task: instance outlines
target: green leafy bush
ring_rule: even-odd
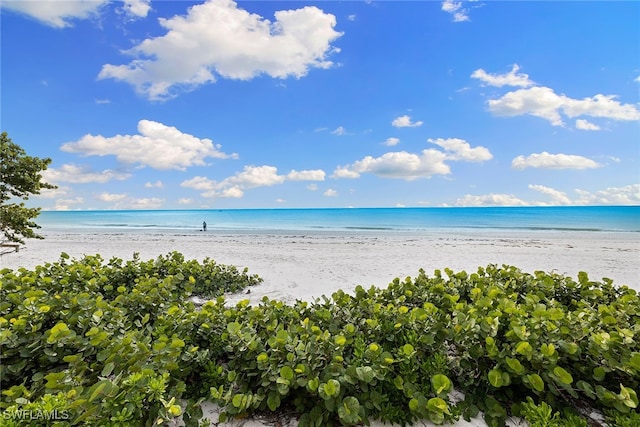
[[[481,409],[489,426],[503,426],[507,415],[519,414],[542,425],[582,425],[581,417],[562,411],[566,407],[606,409],[611,419],[633,420],[637,417],[640,380],[640,298],[631,288],[614,286],[608,278],[596,283],[580,272],[577,282],[568,277],[540,272],[526,274],[514,267],[490,265],[473,273],[436,270],[431,278],[421,270],[416,278],[396,279],[386,289],[357,287],[352,295],[340,291],[312,302],[298,301],[291,305],[265,298],[255,307],[244,300],[230,308],[220,295],[260,283],[261,278],[211,261],[186,261],[178,252],[150,261],[112,259],[106,264],[98,255],[72,261],[64,254],[59,262],[25,270],[0,270],[0,333],[2,397],[0,407],[4,414],[30,413],[63,414],[54,425],[158,425],[181,415],[188,426],[198,426],[202,399],[210,399],[222,406],[221,420],[262,412],[285,411],[298,414],[300,426],[365,424],[374,419],[406,425],[423,418],[438,423],[475,416]],[[189,299],[193,294],[217,298],[197,308]],[[463,402],[452,399],[453,388],[465,394]],[[8,425],[30,425],[13,417]]]
[[[261,278],[207,259],[202,262],[184,260],[181,254],[174,253],[141,263],[137,256],[124,264],[119,258],[105,264],[99,255],[72,261],[63,253],[59,262],[37,267],[33,270],[0,270],[0,382],[3,390],[0,404],[5,420],[28,426],[33,414],[51,414],[53,410],[65,408],[63,424],[139,425],[171,419],[183,412],[176,399],[186,395],[186,383],[194,383],[202,367],[221,352],[216,317],[211,311],[212,303],[199,312],[187,298],[192,295],[214,296],[260,283]]]

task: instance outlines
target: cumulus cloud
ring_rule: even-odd
[[[21,1],[3,1],[0,7],[26,15],[54,28],[63,28],[72,26],[72,21],[79,19],[86,19],[98,14],[103,7],[110,1],[108,0],[86,0],[64,1]]]
[[[327,189],[323,194],[324,196],[329,197],[335,197],[339,194],[338,193],[336,190],[332,189]]]
[[[569,118],[584,116],[606,118],[621,121],[631,121],[640,120],[640,111],[634,104],[623,104],[616,100],[616,95],[604,95],[600,94],[582,99],[573,99],[563,94],[558,96],[553,89],[542,86],[535,86],[509,92],[498,98],[486,101],[490,112],[496,115],[510,117],[524,115],[531,115],[545,119],[555,126],[564,126],[563,115]]]
[[[35,198],[44,199],[58,199],[69,196],[72,192],[71,187],[68,186],[58,185],[57,188],[51,189],[42,189],[40,194],[34,196]]]
[[[237,154],[226,154],[220,151],[221,146],[213,143],[210,139],[201,139],[164,124],[148,120],[141,120],[138,124],[138,135],[117,135],[113,137],[86,135],[76,142],[67,143],[62,145],[61,150],[66,152],[77,153],[87,156],[100,156],[113,155],[121,162],[151,167],[155,169],[164,170],[174,169],[183,170],[191,166],[202,166],[206,164],[205,159],[210,157],[222,159],[231,158],[237,158]]]
[[[442,2],[441,9],[446,12],[452,15],[454,22],[461,22],[470,21],[469,13],[468,9],[463,7],[462,2],[457,2],[453,0],[446,0]]]
[[[57,183],[63,182],[84,184],[89,183],[105,183],[114,180],[124,180],[130,178],[131,174],[108,169],[98,172],[90,170],[90,168],[73,164],[65,164],[58,168],[49,168],[41,173],[46,182]]]
[[[292,170],[287,176],[287,180],[294,181],[324,181],[325,177],[325,172],[322,170],[312,170],[300,171]]]
[[[412,122],[410,116],[408,115],[404,115],[396,118],[392,121],[392,126],[401,128],[402,127],[418,127],[420,126],[424,123],[421,121]]]
[[[121,65],[105,64],[99,74],[100,79],[113,79],[126,82],[134,86],[137,92],[151,100],[165,100],[204,84],[215,82],[217,77],[232,79],[248,80],[262,74],[283,79],[292,76],[298,78],[306,76],[311,68],[327,69],[335,64],[327,58],[333,53],[340,51],[330,44],[343,34],[334,30],[336,17],[313,6],[292,10],[276,11],[274,22],[240,8],[231,0],[210,0],[205,3],[191,7],[186,15],[159,20],[160,25],[166,30],[166,34],[153,38],[149,38],[123,53],[135,57],[129,64]]]
[[[390,137],[385,140],[384,145],[389,146],[394,146],[400,143],[400,139],[395,137]]]
[[[267,165],[261,166],[245,166],[242,171],[221,181],[212,180],[206,177],[198,176],[180,183],[182,187],[194,189],[202,192],[202,196],[210,198],[220,197],[223,198],[238,198],[243,197],[245,190],[265,186],[271,186],[284,183],[286,181],[322,181],[326,178],[323,170],[306,170],[300,171],[292,170],[286,175],[279,175],[276,167]]]
[[[518,64],[514,64],[511,71],[505,74],[492,74],[488,73],[483,69],[476,69],[471,75],[472,78],[478,79],[488,85],[498,87],[507,86],[528,87],[534,84],[534,82],[530,80],[528,75],[523,73],[518,73],[520,68]]]
[[[480,146],[472,148],[469,143],[464,140],[455,138],[444,139],[439,138],[437,139],[428,139],[428,141],[443,148],[446,153],[446,159],[453,160],[457,160],[473,162],[480,162],[492,159],[494,157],[487,148]]]
[[[109,0],[86,0],[58,1],[46,0],[42,1],[26,0],[14,0],[1,2],[1,7],[30,17],[37,20],[46,25],[56,28],[65,28],[73,26],[73,21],[78,20],[91,18],[99,15],[101,11],[109,2]],[[123,5],[121,9],[127,16],[134,18],[142,18],[146,17],[151,8],[150,4],[150,0],[123,0]]]
[[[138,17],[142,18],[146,17],[148,13],[151,9],[150,0],[124,0],[124,4],[123,9],[127,14],[134,17]]]
[[[530,167],[534,168],[553,169],[587,169],[600,167],[600,164],[588,158],[576,155],[558,154],[551,154],[547,152],[540,153],[533,153],[526,157],[522,155],[518,156],[512,160],[512,168],[517,169],[524,169]]]
[[[333,177],[338,178],[357,178],[364,173],[370,173],[387,178],[398,178],[410,181],[419,178],[428,178],[437,174],[445,175],[450,173],[450,167],[444,163],[446,157],[444,153],[438,150],[432,149],[425,149],[419,154],[410,153],[405,151],[397,152],[389,152],[379,157],[367,156],[361,160],[357,161],[350,165],[339,167],[335,170]]]
[[[640,184],[632,184],[621,187],[611,187],[594,192],[585,191],[580,189],[576,190],[579,196],[576,204],[589,205],[640,205]]]
[[[445,150],[427,149],[418,154],[403,151],[397,152],[389,152],[377,157],[368,156],[350,165],[338,166],[331,177],[338,178],[358,178],[363,173],[370,173],[387,178],[401,178],[409,181],[420,178],[429,178],[434,175],[445,175],[450,174],[450,166],[444,162],[448,160],[457,161],[480,162],[491,159],[493,155],[484,147],[471,147],[466,141],[454,138],[446,139],[437,138],[427,140]]]
[[[572,205],[636,205],[640,204],[640,184],[633,184],[621,187],[611,187],[593,192],[576,189],[577,198],[572,198],[564,192],[542,185],[535,185],[531,184],[527,188],[550,197],[551,201],[526,201],[514,195],[510,194],[466,195],[456,200],[455,206],[527,206]]]
[[[138,209],[142,210],[147,209],[157,209],[163,206],[164,199],[158,198],[136,198],[123,193],[108,193],[104,192],[95,196],[96,200],[112,204],[111,208],[116,209]]]
[[[121,202],[127,199],[128,198],[127,194],[123,194],[109,193],[105,192],[95,196],[96,200],[97,200],[109,203],[116,203]]]
[[[194,200],[190,198],[180,198],[178,201],[179,204],[190,204],[194,203]]]
[[[487,102],[490,111],[499,116],[516,116],[528,114],[548,120],[553,126],[562,126],[563,122],[560,111],[564,103],[562,96],[557,95],[552,89],[545,87],[534,87],[527,89],[522,89],[510,92],[497,99],[492,99]]]
[[[154,183],[150,182],[146,182],[144,185],[145,188],[163,188],[163,184],[161,180],[160,182],[159,180]]]
[[[582,119],[578,119],[575,123],[575,127],[580,130],[595,131],[600,130],[600,127],[586,120]]]
[[[526,206],[528,203],[511,194],[490,194],[486,195],[466,195],[456,200],[454,204],[456,206]]]
[[[84,198],[80,197],[76,197],[74,198],[58,199],[53,209],[58,211],[62,211],[69,210],[75,207],[84,203]]]
[[[529,185],[528,188],[546,195],[550,196],[552,200],[551,204],[556,205],[566,205],[573,204],[571,200],[567,195],[567,194],[563,192],[546,186],[540,185]]]

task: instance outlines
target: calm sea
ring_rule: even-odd
[[[593,232],[609,231],[624,232],[640,232],[640,206],[574,206],[570,207],[481,207],[369,208],[293,209],[237,209],[215,210],[135,210],[83,211],[43,211],[36,221],[46,230],[57,231],[81,230],[99,232],[138,232],[185,233],[201,231],[203,221],[207,223],[207,231],[310,231],[314,230],[341,231],[376,230],[381,231],[434,231],[446,229],[523,230],[559,230]]]

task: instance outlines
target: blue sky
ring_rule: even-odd
[[[31,155],[54,159],[44,178],[60,187],[29,201],[46,209],[144,209],[433,206],[640,204],[640,2],[510,1],[318,1],[314,2],[210,0],[206,2],[128,0],[124,2],[4,0],[1,4],[1,128]]]

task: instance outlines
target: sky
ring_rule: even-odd
[[[46,210],[458,206],[589,205],[640,205],[640,2],[630,1],[230,1],[90,0],[66,1],[2,0],[1,6],[1,64],[0,129],[30,155],[53,159],[43,178],[59,187],[31,198],[28,203]]]

